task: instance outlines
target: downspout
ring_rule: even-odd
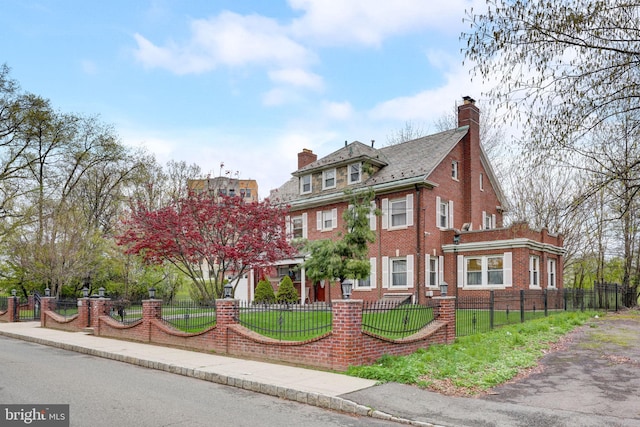
[[[417,254],[414,271],[415,271],[416,283],[416,288],[417,296],[415,302],[419,304],[421,301],[422,292],[421,291],[421,274],[422,270],[420,267],[422,256],[422,244],[423,240],[421,237],[421,216],[421,194],[420,187],[416,184],[415,188],[416,190],[417,207],[414,211],[415,220],[416,226],[416,246]]]
[[[378,253],[377,258],[380,262],[376,262],[376,270],[378,270],[382,273],[382,241],[382,216],[384,213],[382,215],[376,216],[376,228],[378,235],[377,241],[378,243]],[[376,282],[376,288],[378,292],[378,300],[382,298],[382,291],[383,293],[382,285],[383,281],[382,274],[377,274],[379,272],[376,272],[376,277],[380,283],[380,287]],[[381,210],[382,208],[380,198],[376,195],[374,199],[377,207],[379,205]]]

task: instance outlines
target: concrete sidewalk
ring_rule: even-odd
[[[406,423],[410,422],[356,403],[339,396],[375,386],[376,381],[347,376],[342,374],[249,360],[141,343],[98,337],[82,332],[69,332],[39,327],[41,322],[19,322],[15,323],[0,323],[0,336],[12,338],[114,360],[240,388],[337,411],[353,414],[391,420]],[[433,425],[428,423],[414,423],[414,425]]]

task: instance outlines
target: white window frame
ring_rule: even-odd
[[[414,275],[413,271],[414,261],[413,255],[408,255],[404,257],[392,257],[382,256],[382,287],[386,289],[406,290],[414,287]],[[404,259],[406,262],[406,286],[393,285],[393,264]]]
[[[316,214],[316,220],[317,230],[322,232],[326,231],[330,231],[337,228],[337,208],[334,208],[330,210],[318,211]],[[327,226],[327,222],[332,222],[328,228]]]
[[[531,255],[529,259],[529,274],[530,288],[538,289],[541,287],[540,274],[540,256]]]
[[[456,160],[452,160],[451,167],[452,165],[451,173],[452,179],[457,180],[455,181],[459,180],[459,162]]]
[[[347,170],[348,184],[353,184],[360,183],[362,179],[362,164],[360,163],[355,163],[347,165]],[[357,167],[357,180],[352,179],[352,167]]]
[[[548,288],[557,288],[557,261],[554,257],[553,259],[548,259],[547,262],[547,284]]]
[[[427,288],[431,288],[438,289],[440,284],[443,280],[443,263],[444,257],[442,256],[437,257],[428,255],[425,255],[425,282]]]
[[[322,172],[322,186],[323,190],[331,189],[336,188],[337,176],[335,167],[334,169],[329,169]],[[333,180],[333,183],[328,185],[327,182],[329,180]]]
[[[443,201],[439,195],[436,199],[436,226],[440,229],[444,229],[453,228],[454,218],[453,201]],[[443,217],[447,224],[443,226],[442,223]],[[443,216],[443,207],[445,211]]]
[[[312,176],[313,175],[310,174],[300,177],[300,194],[308,194],[312,192]],[[307,186],[308,184],[308,189],[309,190],[305,191],[305,186]]]
[[[376,288],[376,276],[377,270],[376,272],[377,265],[376,258],[370,258],[370,274],[368,278],[364,279],[356,279],[354,282],[354,289],[361,290],[371,290]]]
[[[512,286],[512,252],[506,252],[502,254],[463,256],[459,256],[459,264],[461,260],[463,264],[459,267],[458,282],[462,281],[462,287],[470,289],[501,289]],[[489,268],[491,259],[501,259],[502,267],[500,270],[502,275],[502,283],[489,283],[490,277],[490,272]],[[469,284],[469,260],[478,260],[480,265],[480,284]]]
[[[404,229],[413,226],[413,194],[407,194],[404,199],[397,198],[395,199],[382,199],[382,229],[389,230],[395,230]],[[405,201],[405,224],[397,225],[392,225],[392,212],[393,204],[397,202],[401,202]]]
[[[494,214],[489,214],[485,211],[483,211],[483,216],[482,225],[483,229],[495,229],[496,227],[496,215]]]
[[[305,212],[300,215],[295,216],[291,217],[287,216],[286,221],[287,219],[287,234],[291,239],[300,238],[307,238],[307,213]],[[294,225],[298,220],[301,225],[301,236],[296,237],[294,234],[296,229]]]

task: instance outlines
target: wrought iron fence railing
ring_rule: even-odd
[[[497,327],[509,324],[521,322],[563,311],[594,310],[616,311],[625,306],[626,290],[616,285],[596,285],[592,290],[564,288],[566,289],[506,291],[502,290],[490,291],[482,295],[472,296],[459,296],[456,300],[456,335],[461,336],[485,332]]]
[[[78,301],[74,298],[66,298],[64,299],[56,299],[54,307],[54,312],[66,318],[71,317],[78,314]]]
[[[207,302],[197,302],[189,300],[177,301],[164,302],[162,309],[162,320],[176,329],[186,332],[199,332],[215,326],[217,318],[215,301]]]
[[[110,317],[124,325],[129,325],[142,320],[143,314],[141,301],[133,301],[125,299],[118,299],[110,301],[110,308],[109,313]]]
[[[244,301],[239,303],[237,321],[244,326],[262,335],[280,340],[293,341],[303,341],[315,338],[329,332],[332,326],[332,309],[330,305],[322,303],[316,303],[303,305],[282,303],[272,304],[256,304]]]
[[[377,335],[389,338],[402,338],[413,334],[419,331],[435,320],[434,313],[434,308],[435,304],[433,300],[429,300],[426,304],[416,304],[406,303],[398,304],[398,302],[390,301],[364,302],[363,306],[362,321],[362,330]]]

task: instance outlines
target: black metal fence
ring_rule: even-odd
[[[501,290],[491,291],[482,295],[474,296],[461,296],[456,299],[456,336],[462,336],[485,332],[497,327],[509,324],[525,322],[525,321],[563,311],[594,310],[617,311],[625,306],[628,299],[628,290],[618,285],[597,285],[592,289],[529,290],[511,291]]]
[[[111,300],[109,315],[115,320],[125,325],[129,325],[142,320],[142,301],[133,301],[126,299]]]
[[[216,325],[216,308],[215,301],[207,302],[197,302],[189,300],[179,301],[176,300],[163,303],[162,312],[162,321],[179,330],[193,333],[203,331]]]
[[[332,326],[332,309],[330,305],[322,303],[316,303],[303,305],[297,304],[257,304],[249,302],[239,302],[238,318],[234,319],[247,328],[265,336],[280,340],[295,341],[305,341],[322,335],[330,331]]]
[[[417,304],[405,303],[399,304],[393,301],[364,302],[363,306],[362,323],[362,330],[370,333],[389,338],[402,338],[417,332],[425,327],[434,320],[434,311],[435,301],[430,299],[426,304]]]
[[[69,298],[70,299],[56,299],[54,307],[54,312],[66,318],[70,317],[74,315],[78,314],[78,300]]]

